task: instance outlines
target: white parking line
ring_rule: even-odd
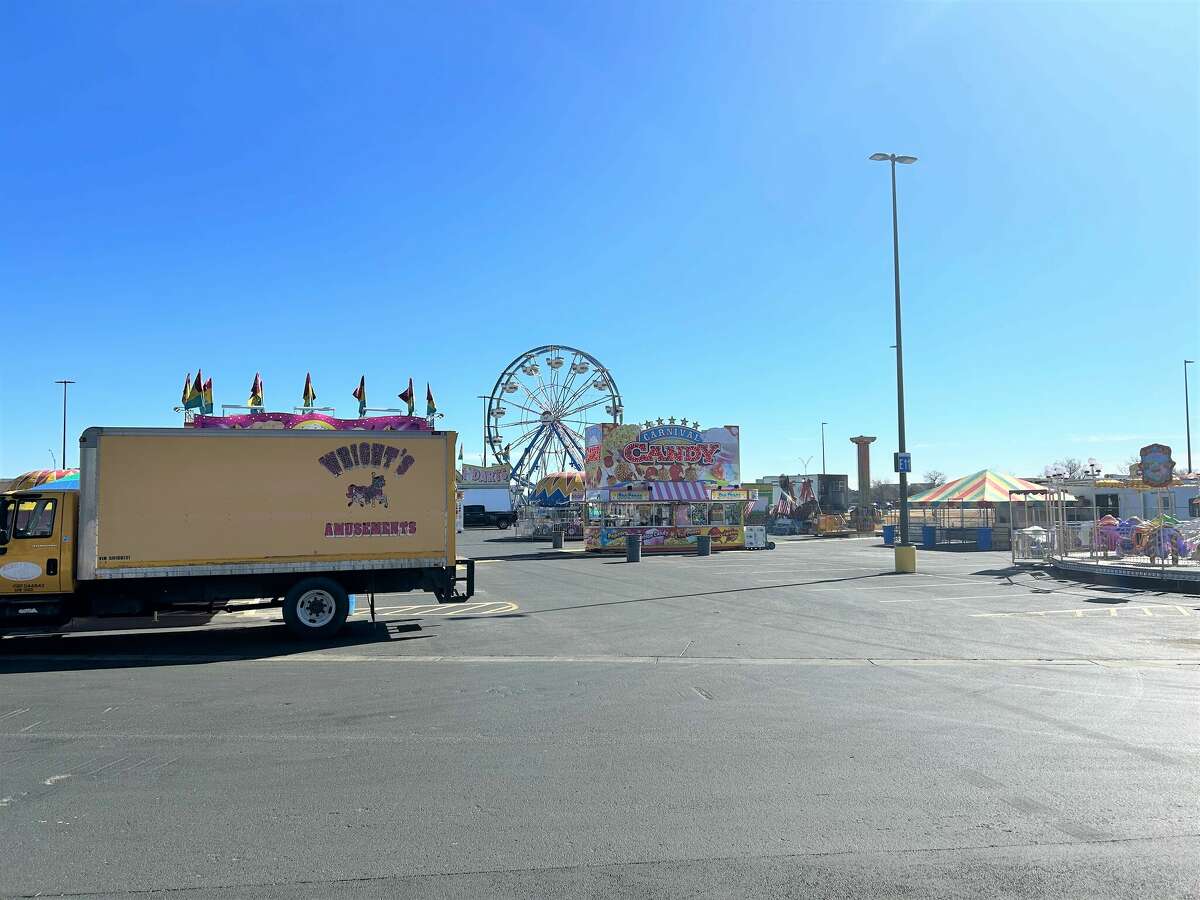
[[[1120,613],[1134,614],[1140,611],[1144,617],[1153,617],[1165,615],[1169,617],[1185,617],[1193,615],[1192,611],[1181,605],[1154,604],[1134,606],[1113,606],[1094,608],[1081,608],[1029,611],[1015,611],[971,614],[971,617],[1000,618],[1061,616],[1075,618],[1117,618]]]
[[[377,615],[393,615],[402,613],[415,617],[447,617],[466,612],[476,615],[492,615],[514,611],[518,609],[517,603],[505,601],[489,601],[463,604],[431,604],[394,607],[376,606]],[[369,609],[357,609],[355,616],[369,614]]]
[[[928,597],[882,600],[876,601],[882,604],[923,602],[932,601],[945,601],[991,599],[1012,599],[1012,593],[999,594],[972,595],[953,597]]]

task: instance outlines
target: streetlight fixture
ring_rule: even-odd
[[[822,420],[821,425],[821,437],[822,459],[822,476],[826,476],[826,461],[825,438],[825,427],[828,423]]]
[[[1189,360],[1185,359],[1183,362],[1184,374],[1185,396],[1185,413],[1187,444],[1187,469],[1189,474],[1193,472],[1192,465],[1191,443],[1190,430],[1190,407],[1188,391],[1188,366],[1194,364],[1195,360]]]
[[[917,157],[885,153],[875,153],[868,158],[873,161],[886,161],[890,162],[892,209],[894,271],[894,284],[897,382],[898,430],[899,453],[906,453],[902,331],[901,320],[900,270],[898,241],[898,223],[896,177],[896,164],[908,165],[917,161]],[[899,475],[900,503],[899,529],[900,533],[895,552],[898,571],[915,571],[915,550],[909,550],[909,508],[907,486],[907,473],[902,471]]]
[[[63,384],[63,414],[62,437],[62,453],[61,457],[63,470],[67,468],[66,444],[67,420],[67,395],[68,385],[76,383],[74,380],[57,380],[53,383]]]

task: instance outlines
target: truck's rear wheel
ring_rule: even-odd
[[[349,613],[349,599],[345,590],[336,582],[327,578],[312,578],[297,583],[284,598],[283,613],[285,623],[297,635],[309,638],[332,636],[343,626]]]

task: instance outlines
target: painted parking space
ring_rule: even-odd
[[[477,602],[438,604],[416,604],[402,605],[376,604],[376,616],[402,614],[413,617],[450,617],[458,615],[483,616],[511,613],[519,609],[518,604],[510,601]],[[351,617],[370,617],[369,605],[359,604]]]

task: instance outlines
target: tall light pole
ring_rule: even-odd
[[[826,476],[826,463],[825,440],[825,427],[828,423],[822,420],[821,425],[821,437],[822,459],[822,476]]]
[[[61,457],[63,470],[67,468],[66,445],[67,421],[67,393],[68,385],[72,384],[77,382],[70,380],[57,380],[53,383],[63,384],[63,414],[62,437],[62,453]]]
[[[1191,441],[1190,434],[1190,407],[1188,389],[1188,366],[1194,364],[1194,360],[1185,360],[1183,362],[1184,374],[1185,396],[1185,414],[1187,442],[1187,470],[1189,474],[1193,471],[1192,466]]]
[[[483,438],[482,465],[485,469],[487,465],[488,424],[487,419],[487,402],[491,397],[487,395],[477,395],[477,398],[485,401],[483,405]]]
[[[917,157],[882,153],[875,153],[868,158],[873,161],[886,161],[890,162],[893,233],[896,354],[899,453],[906,453],[903,365],[903,352],[901,318],[900,271],[898,241],[898,223],[896,177],[896,163],[907,165],[917,161]],[[899,472],[900,499],[899,536],[898,546],[908,547],[909,543],[909,509],[907,489],[907,472]]]

